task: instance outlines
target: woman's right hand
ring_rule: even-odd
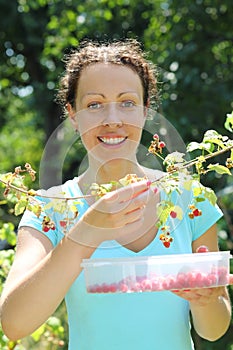
[[[144,212],[147,204],[153,202],[156,195],[158,199],[158,195],[151,190],[147,181],[139,181],[141,182],[134,183],[120,189],[110,192],[102,197],[92,205],[80,219],[76,225],[72,228],[67,237],[79,243],[93,247],[97,247],[102,241],[118,239],[124,235],[124,240],[132,240],[132,233],[134,239],[137,239],[137,232],[141,232],[140,228],[144,221]]]

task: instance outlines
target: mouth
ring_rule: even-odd
[[[100,141],[105,144],[110,145],[117,145],[122,143],[128,138],[126,137],[98,137],[99,141]]]

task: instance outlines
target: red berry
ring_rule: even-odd
[[[185,273],[179,273],[177,276],[176,283],[176,287],[179,289],[183,289],[181,288],[187,287],[188,283],[187,276]]]
[[[159,135],[158,134],[154,134],[153,137],[154,140],[158,139],[157,140],[159,139]]]
[[[162,288],[165,290],[169,290],[169,281],[166,279],[165,278],[162,282]]]
[[[141,287],[143,291],[151,291],[152,289],[152,284],[151,280],[147,279],[143,280],[141,283]]]
[[[197,209],[193,210],[193,215],[196,217],[200,215],[199,212],[200,211],[196,208]]]
[[[50,228],[48,226],[44,226],[43,229],[44,232],[48,232]]]
[[[165,146],[165,144],[162,140],[160,143],[159,141],[159,146],[160,148],[164,148]]]
[[[203,245],[202,245],[196,249],[196,252],[199,253],[204,253],[209,252],[209,250],[207,246]]]
[[[117,291],[117,284],[115,283],[113,283],[109,285],[109,292],[113,293]]]
[[[170,215],[172,218],[176,218],[177,217],[177,213],[175,211],[171,211],[170,214]]]
[[[120,291],[124,293],[128,291],[128,286],[126,284],[122,283],[121,283],[119,287]]]
[[[59,223],[61,227],[66,227],[67,223],[65,220],[61,220]]]
[[[137,292],[141,291],[141,284],[138,282],[134,282],[136,283],[132,286],[131,287],[131,291]]]
[[[164,244],[163,245],[167,248],[171,247],[170,246],[170,242],[166,241],[162,243]]]
[[[162,289],[161,288],[160,283],[158,279],[152,279],[152,290],[155,291]]]

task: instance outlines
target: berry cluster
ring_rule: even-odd
[[[214,268],[208,274],[198,270],[186,272],[181,272],[176,275],[158,276],[137,276],[136,278],[129,276],[123,279],[118,282],[110,283],[103,283],[91,285],[86,288],[89,293],[115,293],[138,292],[148,292],[157,291],[172,290],[170,291],[186,290],[198,288],[203,288],[214,287],[223,285],[227,285],[229,282],[229,276],[227,268],[223,267],[219,267],[218,269]]]
[[[188,215],[190,219],[194,219],[194,218],[202,215],[202,211],[197,208],[196,208],[194,204],[190,204],[192,205],[189,205],[189,209],[191,210],[188,214]]]
[[[169,228],[168,226],[164,226],[161,228],[162,232],[159,237],[160,241],[162,241],[163,244],[165,248],[169,248],[171,243],[173,242],[173,238],[170,235]]]
[[[158,134],[154,134],[153,137],[153,141],[151,141],[151,143],[148,149],[149,153],[151,153],[155,155],[159,153],[161,154],[164,147],[166,146],[164,142],[162,141],[160,141],[159,136]]]
[[[227,158],[226,161],[226,167],[229,169],[233,168],[233,159],[231,158]]]
[[[53,221],[47,216],[44,216],[42,223],[42,229],[44,232],[48,232],[51,228],[51,230],[55,230],[55,225]]]

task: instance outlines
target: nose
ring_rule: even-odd
[[[102,124],[105,126],[114,127],[121,127],[123,123],[122,124],[121,114],[118,108],[117,107],[117,103],[110,103],[105,106],[105,110],[104,117]]]

